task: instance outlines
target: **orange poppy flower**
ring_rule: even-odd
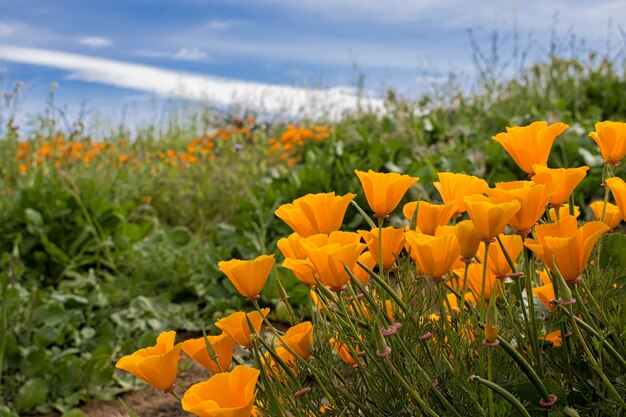
[[[604,222],[612,229],[614,229],[620,224],[623,219],[619,209],[616,205],[607,202]],[[601,220],[604,203],[603,201],[595,201],[590,204],[590,208],[593,210],[594,216],[596,220]]]
[[[485,180],[478,177],[459,173],[439,172],[438,175],[439,182],[432,183],[441,196],[444,204],[458,203],[457,213],[461,213],[467,211],[463,202],[464,197],[476,194],[483,194],[489,189],[489,185]]]
[[[475,226],[471,220],[466,220],[458,223],[454,226],[454,233],[456,236],[459,243],[461,256],[464,260],[469,261],[475,257],[479,247],[480,239]]]
[[[311,322],[307,321],[291,327],[287,331],[282,337],[283,341],[297,353],[301,357],[307,361],[310,357],[310,350],[313,345],[313,336],[314,328]],[[282,342],[278,340],[278,344],[282,346]]]
[[[540,165],[533,166],[536,174],[532,177],[532,181],[539,184],[553,185],[553,192],[549,201],[550,205],[554,207],[559,206],[567,202],[570,196],[576,187],[585,177],[589,167],[585,166],[574,168],[564,168],[552,169]]]
[[[507,275],[513,272],[511,269],[502,249],[499,244],[494,244],[490,246],[488,254],[487,266],[496,277],[503,278]],[[521,236],[517,235],[507,235],[501,234],[500,239],[511,259],[515,262],[523,248],[523,244]],[[481,254],[484,254],[484,244],[482,244]]]
[[[383,253],[382,260],[384,268],[389,268],[395,261],[397,256],[403,249],[405,239],[404,236],[404,230],[395,228],[390,226],[382,229],[382,245]],[[358,232],[361,236],[367,245],[369,252],[374,260],[376,265],[380,263],[379,246],[379,228],[374,228],[369,231],[363,230],[359,230]]]
[[[556,123],[548,126],[547,122],[539,121],[523,127],[507,127],[505,132],[500,133],[493,137],[494,140],[501,144],[506,151],[520,168],[525,172],[532,176],[535,172],[533,165],[538,164],[546,167],[548,158],[553,143],[556,137],[566,130],[569,126],[563,123]]]
[[[181,402],[183,410],[200,417],[249,417],[252,411],[256,394],[256,384],[260,371],[243,365],[238,365],[232,371],[216,374],[206,381],[191,386],[185,393]]]
[[[336,196],[334,192],[329,193],[308,194],[293,201],[293,203],[281,205],[275,212],[276,216],[282,220],[295,232],[304,237],[320,233],[328,234],[340,228],[348,206],[356,195],[351,193],[341,196]]]
[[[367,251],[362,253],[359,257],[358,261],[364,265],[371,270],[375,269],[376,261],[370,252]],[[368,283],[371,279],[371,277],[358,263],[352,271],[356,278],[362,283]]]
[[[502,199],[491,199],[481,195],[473,195],[464,198],[464,203],[471,221],[472,221],[481,240],[493,241],[498,234],[500,234],[516,213],[520,209],[521,205],[517,199],[502,202]]]
[[[596,242],[609,228],[606,224],[596,221],[587,222],[579,229],[576,220],[573,216],[568,216],[557,223],[540,225],[535,228],[536,240],[527,239],[524,244],[537,255],[554,274],[554,262],[567,283],[573,283],[577,281],[586,265],[592,249]]]
[[[613,177],[605,180],[606,185],[609,187],[621,214],[623,219],[626,221],[626,182],[621,178],[617,177]]]
[[[561,219],[567,216],[570,216],[570,208],[569,204],[564,204],[560,206],[559,205],[558,210],[559,215],[558,219]],[[557,222],[556,207],[549,208],[549,215],[552,222]],[[580,210],[579,206],[574,206],[574,213],[573,217],[578,218],[580,215]]]
[[[249,298],[258,298],[260,292],[261,292],[275,262],[273,253],[272,255],[262,255],[253,260],[241,260],[235,259],[228,261],[220,261],[218,264],[219,269],[224,272],[240,294]]]
[[[555,300],[555,295],[553,285],[550,283],[542,286],[536,287],[532,289],[533,293],[550,312],[554,311],[553,310],[552,300]]]
[[[329,287],[334,291],[339,291],[345,288],[345,284],[350,280],[350,277],[344,269],[345,264],[350,270],[354,270],[357,265],[357,260],[367,245],[360,243],[351,243],[347,244],[335,243],[330,243],[317,247],[313,245],[303,245],[311,267],[316,277],[325,285]]]
[[[545,335],[544,340],[545,340],[551,343],[555,347],[560,347],[562,344],[562,335],[560,330],[557,330],[552,332]]]
[[[351,355],[350,351],[343,342],[340,341],[336,338],[330,338],[329,341],[330,344],[333,349],[342,360],[346,364],[353,366],[357,365],[357,360]],[[359,352],[359,348],[357,344],[355,347],[355,351],[358,355]]]
[[[284,369],[273,357],[270,352],[266,352],[261,359],[261,364],[266,372],[276,380],[281,381]],[[280,346],[274,349],[274,353],[296,374],[296,365],[295,367],[296,360],[294,356],[286,349]]]
[[[206,368],[215,373],[228,371],[232,361],[233,350],[235,342],[233,338],[225,332],[217,336],[207,336],[207,339],[215,354],[215,359],[209,355],[204,337],[187,340],[181,344],[183,351],[194,360]]]
[[[396,173],[380,173],[370,170],[366,173],[358,170],[355,170],[364,190],[368,203],[370,207],[378,217],[384,217],[393,212],[407,191],[420,178]]]
[[[162,332],[158,337],[155,346],[141,349],[130,355],[123,356],[116,364],[116,368],[124,370],[143,380],[154,387],[163,390],[168,390],[172,388],[176,378],[178,361],[181,348],[180,344],[174,346],[176,331]]]
[[[441,205],[429,203],[430,202],[420,201],[418,207],[418,202],[412,202],[405,205],[403,209],[403,214],[407,219],[412,220],[415,210],[418,210],[416,222],[417,230],[422,233],[434,236],[437,228],[439,226],[447,225],[452,217],[457,212],[459,205],[457,202],[453,202]]]
[[[626,123],[618,122],[605,121],[596,123],[595,126],[596,131],[589,134],[590,137],[592,137],[599,147],[606,164],[616,165],[622,160],[626,154]]]
[[[478,305],[480,301],[482,292],[482,285],[483,265],[477,264],[470,264],[468,267],[468,286],[473,293],[474,297]],[[485,285],[485,301],[488,303],[493,293],[496,298],[498,296],[497,285],[498,280],[495,274],[493,274],[488,268],[487,271]],[[454,274],[463,278],[464,270],[455,270]],[[460,285],[462,289],[463,284],[461,281]]]
[[[519,234],[526,234],[530,233],[532,228],[543,214],[554,189],[555,184],[537,184],[531,181],[514,181],[497,183],[495,189],[489,189],[488,194],[495,197],[500,197],[504,201],[514,198],[520,202],[520,208],[511,219],[509,223],[515,230]]]
[[[264,316],[266,316],[270,312],[269,308],[262,308],[263,317],[259,312],[255,311],[249,313],[241,312],[235,312],[224,318],[218,320],[215,324],[215,326],[234,339],[235,343],[242,346],[251,346],[251,334],[248,322],[249,320],[258,335],[260,331]],[[247,313],[248,319],[245,318]]]
[[[405,232],[406,240],[410,247],[410,254],[412,258],[416,260],[419,265],[421,271],[430,277],[434,281],[438,281],[442,280],[445,274],[449,272],[453,264],[459,258],[460,252],[459,242],[454,234],[448,234],[436,237],[423,234],[413,231]]]

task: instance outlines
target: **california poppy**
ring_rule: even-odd
[[[530,175],[534,175],[535,171],[533,165],[537,164],[546,167],[549,154],[553,143],[556,137],[565,131],[569,126],[563,123],[557,123],[550,125],[543,121],[536,121],[527,126],[517,127],[507,127],[505,132],[498,134],[492,138],[502,145],[505,150],[522,170]]]
[[[291,327],[290,327],[282,337],[282,340],[290,347],[301,357],[306,360],[310,358],[310,350],[313,344],[313,336],[314,328],[311,322],[307,321]],[[278,340],[279,345],[282,345],[282,341]]]
[[[498,182],[495,189],[489,189],[488,194],[492,196],[497,197],[503,201],[514,199],[520,202],[520,209],[509,219],[509,224],[515,229],[516,233],[525,235],[530,233],[532,228],[543,214],[547,205],[555,185],[551,184],[547,185],[543,184],[537,184],[531,181]]]
[[[228,261],[219,261],[218,268],[224,272],[240,294],[249,298],[257,298],[263,287],[275,262],[273,253],[272,255],[262,255],[253,260],[241,260],[235,259]]]
[[[499,243],[490,246],[487,257],[487,265],[491,272],[499,278],[503,278],[513,272]],[[500,234],[500,240],[505,248],[505,249],[513,262],[517,259],[523,248],[523,244],[521,236],[517,235],[508,235]],[[479,251],[484,254],[484,248]]]
[[[181,344],[183,351],[195,361],[211,371],[215,373],[228,371],[232,361],[233,350],[235,342],[233,338],[225,332],[217,336],[207,336],[207,340],[203,337],[187,340]],[[215,357],[211,357],[206,345],[207,341],[215,353]]]
[[[622,215],[618,207],[611,203],[607,202],[606,207],[604,221],[611,229],[615,229],[622,221]],[[601,220],[604,205],[604,201],[595,201],[590,204],[590,208],[593,210],[594,216],[596,220]]]
[[[613,196],[621,214],[623,219],[626,221],[626,182],[621,178],[617,177],[613,177],[605,180],[605,182],[610,189]]]
[[[438,226],[447,225],[458,209],[460,203],[454,202],[441,205],[429,203],[430,202],[420,201],[418,206],[418,202],[412,202],[405,205],[403,209],[403,213],[406,218],[410,220],[414,217],[414,213],[417,208],[418,211],[416,221],[416,225],[419,232],[434,236]]]
[[[263,308],[262,310],[263,317],[259,312],[255,311],[249,313],[241,312],[235,312],[224,318],[218,320],[214,325],[232,337],[237,344],[243,346],[251,346],[251,334],[248,319],[258,335],[260,331],[264,316],[265,316],[270,312],[269,308]]]
[[[554,185],[549,202],[551,206],[556,207],[566,203],[576,187],[585,177],[589,167],[585,166],[574,168],[561,168],[553,169],[540,165],[534,165],[535,174],[532,178],[532,181],[539,184]]]
[[[359,178],[366,196],[366,198],[370,207],[378,217],[384,217],[393,212],[407,191],[420,178],[396,173],[381,173],[370,170],[366,173],[355,169],[355,172]]]
[[[596,123],[595,126],[596,131],[589,134],[594,140],[599,147],[602,155],[607,164],[617,165],[622,160],[626,154],[626,123],[618,122],[605,121]]]
[[[508,201],[500,199],[491,199],[481,195],[473,195],[464,198],[464,203],[471,221],[472,221],[481,240],[488,241],[493,241],[498,234],[500,234],[519,209],[521,205],[519,201],[515,199],[511,199]]]
[[[463,202],[463,198],[470,195],[485,193],[489,188],[488,183],[483,179],[475,176],[458,173],[444,172],[438,172],[438,177],[439,181],[432,183],[441,196],[444,204],[449,204],[454,203],[458,204],[457,213],[461,213],[466,210]]]
[[[410,256],[417,261],[422,272],[429,276],[432,280],[437,281],[442,280],[445,274],[449,272],[454,262],[459,258],[460,250],[458,240],[454,234],[449,234],[436,237],[423,234],[414,231],[410,231],[405,234],[407,242],[410,247]]]
[[[128,372],[143,380],[154,387],[163,390],[167,390],[171,389],[176,379],[178,361],[181,348],[180,344],[174,346],[176,331],[162,332],[158,337],[155,346],[141,349],[130,355],[123,356],[116,364],[117,368]]]
[[[313,271],[316,277],[325,285],[330,287],[335,291],[340,291],[351,278],[344,269],[344,265],[352,270],[357,266],[357,262],[366,245],[359,243],[351,243],[347,244],[335,243],[330,243],[317,247],[310,245],[305,245],[304,248]]]
[[[185,393],[181,401],[183,410],[200,417],[249,417],[252,411],[256,394],[256,384],[260,371],[243,365],[238,365],[232,371],[216,374],[206,381],[191,386]]]
[[[383,253],[382,257],[383,267],[388,268],[394,263],[396,258],[403,248],[405,239],[404,238],[404,231],[390,226],[382,229],[382,247]],[[369,231],[363,230],[359,230],[358,232],[365,242],[371,255],[375,262],[375,264],[379,264],[380,260],[379,249],[379,228],[374,228]]]
[[[454,233],[456,236],[459,243],[461,257],[466,261],[472,260],[475,256],[478,250],[480,242],[480,238],[472,221],[470,220],[465,220],[458,223],[454,227]]]

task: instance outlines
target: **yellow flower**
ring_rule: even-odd
[[[520,127],[507,127],[505,132],[498,134],[492,138],[502,145],[505,150],[522,170],[530,175],[534,175],[535,171],[533,165],[537,164],[546,167],[549,154],[553,143],[556,137],[566,130],[569,126],[563,123],[556,123],[548,126],[547,122],[539,121],[526,126]]]
[[[307,361],[310,357],[310,350],[313,344],[313,334],[314,328],[310,321],[306,321],[290,328],[287,331],[282,337],[283,341],[297,353],[301,357]],[[282,346],[282,342],[278,339],[278,343]]]
[[[508,274],[512,273],[510,266],[499,243],[491,245],[488,254],[487,266],[494,275],[499,278],[503,278]],[[523,244],[521,236],[517,235],[507,235],[501,234],[500,239],[510,257],[513,262],[517,259],[523,248]],[[483,246],[479,253],[484,254],[484,243]]]
[[[334,192],[329,193],[308,194],[295,200],[290,204],[285,204],[279,207],[275,212],[276,216],[285,222],[291,229],[302,237],[306,237],[320,233],[328,234],[340,228],[347,208],[350,203],[356,195],[351,193],[341,196],[336,196]]]
[[[257,381],[260,371],[243,365],[238,365],[232,371],[216,374],[206,381],[191,386],[185,393],[181,402],[183,410],[200,417],[250,417],[256,394],[255,390]]]
[[[456,236],[459,243],[461,256],[464,260],[468,261],[474,258],[479,248],[480,238],[477,232],[476,228],[471,220],[467,220],[457,223],[454,227],[454,233]]]
[[[458,204],[457,213],[463,213],[466,209],[463,200],[466,196],[485,193],[489,188],[488,183],[484,180],[475,176],[457,173],[443,172],[438,173],[439,182],[432,183],[441,196],[444,204],[449,204],[454,203]]]
[[[172,388],[176,378],[178,361],[181,348],[180,344],[174,345],[176,332],[175,331],[164,332],[159,335],[155,346],[141,349],[130,355],[123,356],[116,364],[116,367],[130,373],[143,380],[154,387],[163,390],[168,390]]]
[[[622,219],[622,215],[619,209],[616,205],[607,202],[604,222],[612,229],[614,229],[621,223]],[[590,204],[590,208],[593,210],[594,216],[596,220],[601,220],[604,203],[603,201],[595,201]]]
[[[394,263],[397,256],[402,250],[404,245],[404,230],[391,227],[386,227],[382,229],[382,245],[383,253],[382,260],[384,268],[388,268]],[[361,236],[367,245],[369,252],[374,260],[376,265],[380,263],[379,246],[379,228],[374,228],[369,231],[363,230],[359,230],[358,232]]]
[[[488,191],[489,196],[498,197],[493,201],[510,201],[515,198],[520,204],[520,208],[513,216],[508,223],[515,229],[516,233],[525,235],[530,233],[532,228],[543,214],[550,198],[554,185],[535,184],[533,181],[514,181],[497,183],[496,188]]]
[[[455,261],[459,258],[460,250],[458,240],[454,234],[448,234],[436,237],[423,234],[413,231],[405,232],[406,240],[410,247],[410,256],[417,261],[421,271],[430,277],[434,281],[442,280],[445,274],[449,272]]]
[[[618,122],[605,121],[596,123],[595,126],[596,131],[589,134],[597,144],[606,163],[616,165],[623,159],[626,154],[626,123]]]
[[[224,372],[228,370],[232,362],[232,355],[235,342],[233,338],[225,332],[217,336],[207,336],[208,342],[216,355],[213,359],[209,354],[204,337],[187,340],[181,344],[183,351],[194,360],[206,368],[215,373]]]
[[[250,298],[257,298],[263,287],[275,262],[273,253],[272,255],[262,255],[253,260],[241,260],[235,259],[228,261],[220,261],[218,264],[219,269],[226,274],[239,293],[244,296]]]
[[[577,281],[586,265],[592,249],[596,242],[609,228],[606,224],[596,221],[587,222],[579,229],[576,220],[573,216],[568,216],[557,223],[540,225],[535,228],[536,240],[527,239],[524,245],[536,254],[553,273],[555,273],[554,262],[567,283],[573,283]]]
[[[251,346],[251,333],[248,323],[248,319],[258,335],[260,331],[261,325],[263,321],[263,317],[269,313],[269,308],[262,309],[263,316],[259,312],[255,311],[249,313],[241,312],[235,312],[226,317],[219,320],[215,323],[215,326],[232,337],[237,344],[243,346]],[[246,320],[246,313],[248,317]]]
[[[420,178],[394,173],[380,173],[370,170],[366,173],[358,170],[355,170],[364,190],[369,205],[377,217],[384,217],[393,212],[407,191]]]
[[[502,202],[494,199],[490,199],[481,195],[472,195],[464,198],[464,202],[471,221],[472,221],[481,240],[489,241],[493,241],[498,234],[500,234],[519,209],[521,205],[519,201],[515,199],[514,200]]]
[[[563,168],[553,169],[538,165],[534,165],[535,175],[531,178],[534,183],[550,185],[554,183],[554,189],[549,201],[551,206],[556,207],[561,205],[567,202],[577,185],[582,181],[590,167],[585,166],[574,168]]]
[[[626,221],[626,182],[622,179],[618,177],[613,177],[605,180],[605,182],[610,189],[613,196],[621,214],[623,219]]]
[[[403,209],[403,214],[407,219],[412,220],[416,208],[418,209],[416,226],[419,232],[433,236],[434,236],[438,226],[447,225],[458,209],[459,205],[457,202],[453,202],[441,205],[429,203],[430,202],[420,201],[418,207],[418,202],[412,202],[405,205]]]

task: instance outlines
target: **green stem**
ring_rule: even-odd
[[[511,404],[522,416],[527,417],[531,417],[527,410],[523,406],[516,397],[506,390],[499,385],[487,380],[483,379],[476,375],[472,375],[469,379],[472,381],[477,382],[485,386],[491,390],[494,391]]]
[[[600,220],[604,223],[606,212],[607,206],[609,198],[609,194],[610,190],[608,186],[605,181],[609,178],[613,176],[611,165],[606,163],[604,165],[602,178],[603,182],[603,186],[605,189],[605,193],[603,201],[602,215]]]
[[[424,401],[414,389],[410,385],[405,379],[401,373],[396,369],[393,363],[389,357],[387,357],[387,363],[389,368],[396,376],[401,385],[408,391],[411,396],[416,402],[421,410],[428,415],[432,417],[439,417]]]
[[[488,373],[487,379],[491,382],[493,378],[492,377],[492,348],[487,348],[488,350],[488,363],[487,367]],[[489,415],[490,417],[494,417],[494,413],[493,396],[492,389],[488,390],[488,399]]]

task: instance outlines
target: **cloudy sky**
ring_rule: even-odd
[[[586,45],[615,55],[626,45],[617,16],[626,16],[626,1],[530,0],[516,2],[497,0],[472,1],[454,0],[94,0],[0,0],[0,91],[6,91],[17,80],[25,81],[23,108],[33,111],[43,108],[50,84],[55,81],[61,84],[56,93],[57,101],[76,108],[84,100],[91,106],[114,111],[123,103],[142,103],[165,97],[210,101],[219,105],[227,105],[234,101],[262,102],[269,110],[294,111],[322,98],[346,107],[353,105],[353,90],[361,73],[365,76],[365,87],[374,107],[381,103],[376,98],[389,86],[410,96],[446,80],[450,72],[470,76],[476,72],[468,35],[469,29],[488,56],[492,32],[498,32],[500,63],[512,62],[515,38],[519,46],[518,62],[527,50],[527,62],[546,55],[552,31],[557,34],[557,43],[564,53],[569,53],[568,34],[584,40]],[[306,90],[312,88],[332,88],[328,91],[317,91],[314,101]]]

